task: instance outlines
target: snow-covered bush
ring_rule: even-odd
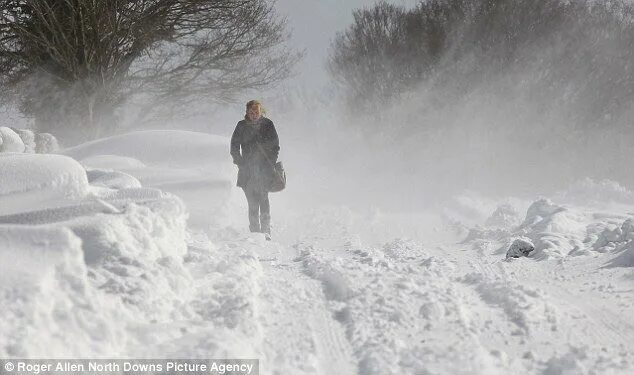
[[[35,151],[37,153],[51,153],[55,152],[59,150],[59,145],[57,139],[52,135],[48,133],[35,133],[35,142],[36,146]]]
[[[35,137],[35,133],[31,130],[15,128],[10,128],[18,134],[25,146],[24,153],[34,153],[36,148]]]
[[[48,153],[54,153],[59,150],[59,145],[57,140],[53,135],[46,133],[36,133],[31,130],[5,127],[0,127],[0,152],[34,153],[39,153],[43,154]]]
[[[20,153],[25,151],[25,145],[20,137],[16,132],[11,129],[7,127],[0,127],[0,138],[2,139],[2,143],[0,146],[0,152],[15,152]]]

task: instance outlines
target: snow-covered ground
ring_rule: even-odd
[[[197,133],[176,131],[148,131],[107,138],[62,151],[61,155],[0,153],[0,322],[0,357],[259,358],[262,374],[634,374],[634,193],[613,182],[584,180],[551,197],[491,199],[469,192],[446,203],[442,212],[399,214],[379,211],[357,212],[345,207],[285,208],[293,205],[283,193],[272,195],[274,241],[268,242],[259,235],[247,233],[245,200],[236,186],[226,138]],[[516,238],[535,245],[529,257],[506,259],[506,252]]]

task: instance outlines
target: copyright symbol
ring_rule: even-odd
[[[11,362],[7,362],[6,364],[5,362],[4,368],[5,370],[10,372],[14,370],[14,364]]]

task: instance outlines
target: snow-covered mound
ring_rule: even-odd
[[[28,129],[24,129],[4,127],[0,127],[0,152],[33,153],[38,153],[42,154],[53,153],[59,149],[59,145],[57,139],[52,135],[48,133],[36,133]]]
[[[60,147],[58,142],[56,138],[52,135],[48,133],[35,133],[35,153],[53,153],[58,151]]]
[[[139,131],[101,139],[63,150],[62,154],[73,157],[95,173],[101,169],[104,174],[110,171],[119,171],[138,179],[143,186],[156,188],[176,194],[184,200],[190,212],[190,225],[209,223],[209,212],[221,212],[226,209],[235,183],[236,172],[229,155],[229,140],[225,137],[197,132],[170,130],[154,130],[152,131]]]
[[[497,207],[490,217],[486,219],[485,225],[488,227],[505,228],[509,228],[517,225],[521,222],[520,214],[516,207],[508,203],[503,203]]]
[[[82,159],[82,163],[89,166],[93,168],[102,169],[112,169],[116,170],[137,169],[145,168],[147,166],[140,161],[134,158],[124,156],[110,155],[98,155],[94,156],[90,156]]]
[[[58,214],[52,210],[0,218],[4,222],[14,222],[21,225],[16,227],[11,224],[0,225],[0,256],[4,276],[0,285],[0,303],[11,308],[0,324],[0,331],[5,340],[0,347],[0,356],[125,355],[126,330],[142,322],[159,322],[179,318],[182,302],[188,297],[191,286],[191,277],[182,264],[186,250],[185,215],[180,200],[167,198],[143,203],[115,202],[117,209],[114,213],[102,206],[84,207]],[[40,225],[32,226],[27,223],[39,221]]]
[[[181,302],[189,297],[191,288],[191,275],[184,267],[184,258],[187,252],[186,209],[180,198],[156,189],[142,187],[134,177],[118,172],[86,171],[78,162],[68,156],[13,153],[0,154],[0,257],[0,305],[4,306],[0,329],[0,356],[40,357],[71,356],[118,356],[126,354],[125,347],[133,339],[126,336],[126,331],[145,322],[178,319],[189,312]]]
[[[111,321],[125,319],[125,311],[115,299],[109,300],[91,284],[83,257],[81,240],[68,229],[61,227],[31,227],[2,225],[0,229],[0,298],[3,308],[0,324],[0,353],[3,357],[52,356],[63,353],[75,353],[79,355],[109,354],[116,346],[121,346],[126,341],[124,329]]]
[[[137,188],[141,188],[141,183],[134,177],[122,172],[97,169],[88,169],[87,174],[89,182],[93,185],[116,189]]]
[[[505,254],[516,240],[525,239],[536,247],[529,257],[535,259],[564,258],[569,256],[594,255],[601,253],[621,254],[619,258],[608,261],[613,265],[628,266],[634,263],[630,261],[628,249],[631,241],[629,237],[631,220],[634,216],[634,194],[617,183],[609,181],[594,182],[588,178],[573,185],[565,191],[555,194],[552,199],[541,198],[531,203],[526,210],[526,214],[521,224],[518,215],[520,206],[515,206],[505,203],[497,207],[489,218],[471,227],[462,243],[475,243],[482,247],[495,247],[496,254]]]
[[[36,134],[32,131],[27,129],[23,129],[13,128],[12,130],[19,136],[25,147],[23,152],[30,153],[35,153],[37,148],[36,141]]]
[[[176,130],[153,130],[149,131],[138,131],[106,138],[89,142],[63,150],[63,154],[70,156],[78,160],[82,160],[99,155],[113,155],[133,158],[139,160],[148,165],[155,165],[188,168],[223,162],[229,159],[229,143],[226,137],[204,133]]]
[[[7,214],[24,211],[28,211],[35,208],[52,207],[75,202],[83,198],[88,192],[88,182],[84,168],[76,161],[69,157],[58,155],[0,153],[0,210],[0,214]]]
[[[11,129],[7,127],[0,127],[0,152],[15,152],[20,153],[25,151],[25,144],[17,133]]]
[[[610,262],[610,266],[617,267],[634,267],[634,218],[628,218],[619,225],[609,225],[598,235],[596,240],[593,245],[594,249],[600,252],[607,252],[616,253],[619,255]]]
[[[527,212],[526,219],[517,229],[512,232],[512,236],[525,236],[531,239],[535,245],[535,254],[530,255],[540,259],[552,257],[558,258],[621,251],[628,242],[629,228],[628,224],[634,213],[605,211],[577,206],[565,206],[556,204],[547,199],[540,199],[532,204]]]

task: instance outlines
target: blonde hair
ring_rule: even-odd
[[[258,100],[250,100],[250,101],[246,103],[246,109],[247,111],[251,108],[255,106],[259,106],[262,114],[266,114],[266,111],[264,107],[260,101]],[[245,113],[245,115],[245,120],[247,117]]]

